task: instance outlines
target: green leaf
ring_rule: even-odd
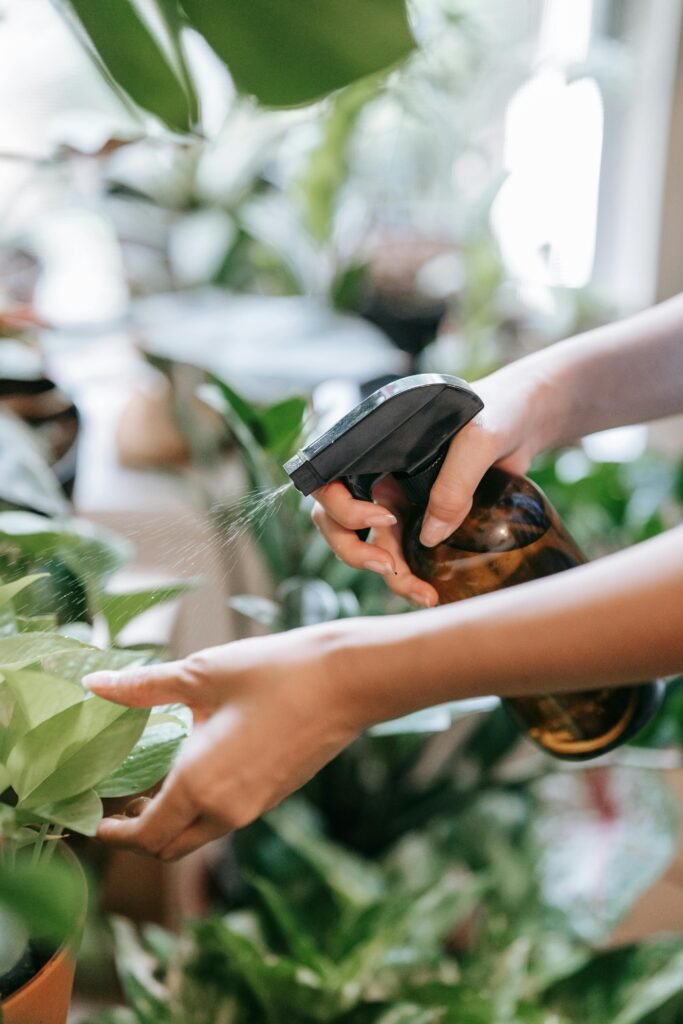
[[[171,705],[165,710],[172,711],[172,715],[160,713],[162,709],[155,709],[148,722],[146,729],[125,761],[107,778],[97,786],[97,791],[101,797],[119,797],[143,792],[165,777],[191,727],[192,715],[183,705]]]
[[[156,5],[161,15],[169,35],[173,52],[175,68],[182,83],[188,102],[191,122],[196,125],[200,120],[200,106],[193,79],[187,64],[183,47],[182,31],[183,25],[179,0],[156,0]]]
[[[96,697],[90,697],[84,701],[68,708],[39,725],[20,739],[11,750],[7,763],[13,787],[24,807],[61,801],[95,787],[119,766],[139,739],[149,715],[148,710],[122,707]]]
[[[21,670],[17,671],[3,670],[4,681],[14,697],[15,705],[7,732],[7,739],[1,750],[5,758],[13,746],[23,735],[63,710],[85,700],[86,696],[82,688],[70,682],[43,672]]]
[[[268,407],[260,414],[260,419],[265,448],[278,459],[284,461],[292,454],[292,450],[301,433],[307,406],[306,400],[301,397],[292,397]]]
[[[33,509],[46,515],[64,515],[68,507],[54,474],[48,465],[31,431],[18,419],[2,411],[0,415],[0,504]]]
[[[671,1011],[670,1021],[679,1020],[683,1012],[683,940],[678,938],[657,940],[607,951],[594,957],[585,967],[552,988],[544,1000],[551,1007],[567,1014],[570,1019],[596,1024],[608,1021],[612,1024],[638,1024],[650,1020],[652,1014],[660,1010]]]
[[[105,650],[80,646],[82,647],[48,656],[44,661],[45,669],[67,680],[80,683],[83,677],[91,673],[102,670],[118,671],[125,668],[142,665],[150,661],[148,651],[117,649]]]
[[[50,633],[29,633],[10,636],[0,637],[0,670],[20,669],[39,662],[51,655],[57,655],[84,649],[84,645],[73,639]]]
[[[304,923],[297,919],[295,911],[287,902],[278,888],[267,879],[243,873],[247,882],[255,889],[277,927],[286,944],[288,953],[304,964],[319,972],[328,970],[333,966],[321,954],[312,939]]]
[[[311,813],[302,800],[290,799],[285,806],[270,812],[265,819],[274,832],[305,861],[325,881],[342,905],[363,908],[381,897],[384,887],[382,872],[375,864],[356,856],[317,832],[311,817]]]
[[[263,447],[266,443],[266,437],[261,422],[260,414],[256,407],[251,404],[234,390],[221,378],[211,375],[210,378],[212,383],[229,408],[233,411],[242,425],[247,428],[255,441]],[[237,438],[243,442],[242,438]]]
[[[118,594],[114,593],[105,593],[98,599],[98,609],[104,616],[108,624],[110,639],[114,641],[129,622],[153,607],[177,598],[186,593],[198,584],[193,581],[187,581],[131,592]]]
[[[44,578],[46,574],[41,573],[27,576],[12,582],[0,585],[0,606],[10,602],[16,595],[29,586],[35,581],[39,579]]]
[[[0,514],[0,541],[3,551],[32,568],[48,570],[51,579],[36,583],[29,595],[35,612],[34,590],[39,598],[44,589],[46,606],[38,608],[40,612],[59,612],[63,603],[68,611],[87,611],[87,605],[83,608],[85,593],[76,602],[71,592],[78,587],[86,590],[91,604],[95,604],[95,598],[107,579],[130,559],[132,550],[129,542],[103,528],[79,519],[53,520],[27,512],[6,512]],[[17,607],[18,613],[25,610]]]
[[[114,79],[138,105],[156,116],[174,130],[187,131],[192,128],[188,99],[182,84],[154,37],[139,16],[130,0],[107,0],[106,4],[98,0],[67,0],[84,28],[95,50]]]
[[[0,903],[26,923],[32,934],[61,942],[77,932],[86,900],[85,882],[80,870],[75,865],[54,857],[48,864],[31,865],[27,863],[18,863],[13,869],[5,865],[0,873]]]
[[[103,815],[102,801],[94,790],[91,789],[73,797],[50,804],[39,806],[26,813],[27,820],[40,820],[69,829],[84,835],[94,836]],[[23,817],[20,811],[19,820]]]
[[[414,46],[404,0],[280,0],[277,4],[263,0],[184,0],[183,6],[192,24],[205,38],[227,65],[238,89],[250,94],[266,105],[280,107],[307,103],[369,74],[387,70],[408,54]]]

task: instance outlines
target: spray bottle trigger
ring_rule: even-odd
[[[374,474],[360,474],[343,477],[342,481],[347,487],[353,497],[359,500],[372,502],[372,488],[375,482],[379,478]],[[370,531],[369,527],[356,531],[359,540],[366,541]]]

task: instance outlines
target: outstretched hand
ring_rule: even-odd
[[[115,817],[104,819],[97,835],[108,842],[171,860],[184,856],[209,841],[250,823],[306,782],[356,736],[365,723],[353,720],[359,709],[347,706],[330,666],[324,630],[314,627],[273,636],[244,640],[202,651],[178,661],[117,672],[97,672],[83,680],[88,689],[106,699],[132,707],[147,707],[177,701],[192,709],[194,721],[192,733],[158,794],[149,801],[138,818]]]

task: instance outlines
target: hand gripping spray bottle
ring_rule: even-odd
[[[342,480],[357,499],[370,500],[373,483],[391,473],[402,487],[413,506],[404,526],[403,543],[405,556],[414,574],[435,586],[441,603],[449,603],[565,570],[587,561],[542,493],[530,480],[493,468],[486,473],[475,494],[470,514],[456,531],[434,548],[423,547],[419,541],[422,517],[432,487],[454,435],[483,408],[483,402],[467,384],[454,376],[423,374],[402,378],[376,391],[287,462],[285,469],[298,490],[305,495],[336,479]],[[522,728],[542,749],[560,758],[579,760],[599,756],[631,738],[650,719],[661,699],[662,683],[644,682],[638,685],[573,693],[509,699],[504,702]]]

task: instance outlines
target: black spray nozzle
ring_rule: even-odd
[[[370,500],[372,485],[382,477],[392,473],[400,482],[413,501],[426,501],[452,437],[483,408],[483,402],[465,382],[453,376],[434,374],[419,374],[398,379],[377,390],[342,418],[332,427],[303,448],[285,464],[285,470],[298,490],[305,495],[336,479],[342,479],[356,498]]]

